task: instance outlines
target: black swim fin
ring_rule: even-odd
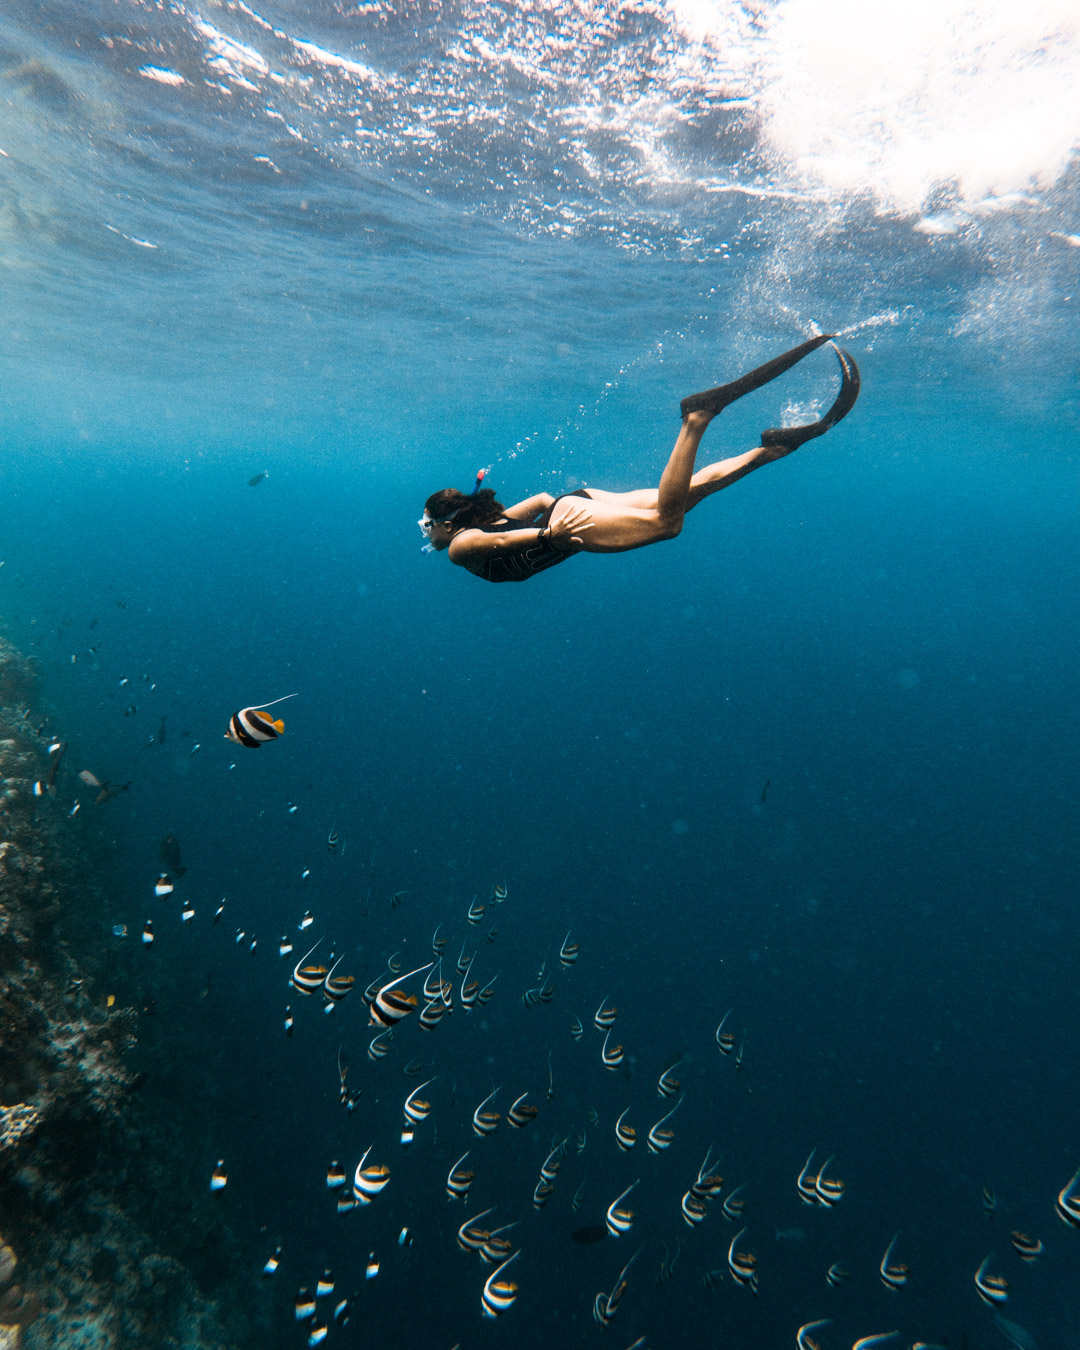
[[[789,451],[795,450],[807,441],[823,435],[851,411],[859,395],[861,384],[861,377],[857,366],[850,354],[835,347],[841,369],[842,380],[840,390],[833,404],[823,418],[807,425],[784,428],[769,428],[761,434],[761,445],[767,448],[782,447]]]
[[[762,387],[784,373],[835,335],[825,334],[810,339],[746,374],[735,381],[687,397],[681,401],[681,413],[683,417],[694,411],[707,411],[713,415],[717,414],[732,402]]]

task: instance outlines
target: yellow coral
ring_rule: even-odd
[[[0,1105],[0,1150],[12,1147],[23,1135],[33,1130],[40,1121],[40,1112],[32,1105],[20,1103],[7,1107]]]

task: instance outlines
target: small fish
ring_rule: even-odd
[[[888,1333],[880,1333],[861,1338],[853,1344],[852,1350],[876,1350],[899,1335],[898,1330]]]
[[[492,926],[488,931],[487,936],[487,941],[490,945],[494,943],[498,935],[498,929],[496,926]]]
[[[339,1326],[343,1326],[348,1323],[352,1300],[356,1298],[357,1294],[353,1294],[352,1299],[348,1298],[341,1299],[335,1306],[334,1311],[334,1320]]]
[[[633,1211],[620,1207],[622,1202],[629,1196],[639,1183],[639,1179],[626,1188],[609,1206],[606,1211],[605,1219],[608,1232],[614,1237],[618,1237],[628,1232],[632,1225],[634,1216]]]
[[[508,1124],[516,1128],[522,1128],[534,1120],[539,1113],[539,1108],[534,1105],[522,1105],[528,1095],[526,1091],[509,1108],[507,1115]]]
[[[293,945],[292,941],[288,939],[287,935],[282,935],[279,944],[279,957],[284,957],[293,951]]]
[[[433,1030],[438,1024],[447,1010],[445,1005],[441,999],[429,1002],[421,1012],[418,1025],[422,1031]]]
[[[423,1062],[421,1058],[417,1057],[408,1062],[404,1067],[403,1074],[408,1077],[418,1077],[423,1068]]]
[[[458,973],[464,975],[472,964],[475,956],[466,957],[465,952],[464,943],[457,960],[456,967]]]
[[[209,1188],[211,1192],[219,1192],[227,1185],[227,1174],[225,1168],[224,1160],[219,1159],[212,1173]]]
[[[336,852],[339,842],[339,836],[336,830],[336,821],[332,826],[327,838],[327,849],[331,852]]]
[[[154,890],[155,895],[159,898],[164,898],[173,893],[174,887],[173,881],[167,873],[161,873],[155,883]]]
[[[609,1048],[610,1029],[605,1034],[602,1050],[602,1063],[607,1070],[614,1072],[623,1061],[624,1057],[624,1047],[619,1045]]]
[[[722,1205],[722,1212],[725,1219],[733,1222],[743,1214],[745,1206],[745,1201],[740,1194],[745,1188],[745,1183],[733,1189],[725,1199]]]
[[[309,951],[296,963],[291,976],[291,984],[302,994],[309,995],[322,986],[324,978],[328,972],[328,968],[322,965],[308,965],[304,964],[320,944],[323,939],[319,939]]]
[[[756,1296],[758,1288],[758,1277],[756,1271],[756,1255],[752,1252],[742,1252],[736,1251],[736,1245],[747,1230],[743,1228],[735,1236],[730,1243],[728,1251],[728,1266],[731,1274],[738,1284],[749,1287]]]
[[[559,961],[565,967],[569,968],[576,962],[580,954],[580,944],[570,942],[571,933],[569,930],[559,950]]]
[[[658,1154],[670,1147],[674,1137],[674,1131],[663,1128],[665,1124],[675,1113],[681,1105],[683,1098],[680,1098],[673,1108],[652,1126],[647,1137],[648,1148],[651,1153]]]
[[[395,987],[399,982],[396,977],[383,985],[376,994],[370,1008],[370,1025],[379,1025],[388,1029],[417,1009],[419,1001],[416,995],[406,995],[402,989]],[[415,975],[425,972],[430,969],[433,963],[428,963],[401,977],[401,983]]]
[[[391,900],[391,909],[395,910],[400,907],[404,900],[409,894],[409,890],[399,890],[392,895]]]
[[[336,1213],[341,1214],[349,1212],[357,1207],[357,1201],[350,1191],[343,1191],[338,1194],[336,1202]]]
[[[248,487],[254,487],[259,485],[262,481],[268,477],[268,471],[263,471],[249,478],[248,483]]]
[[[294,1020],[289,1007],[287,1005],[284,1023],[284,1030],[287,1037],[291,1037],[293,1033]]]
[[[589,1107],[587,1110],[587,1118],[590,1124],[597,1127],[599,1124],[599,1113],[595,1107]]]
[[[459,1247],[465,1251],[479,1251],[485,1242],[490,1239],[490,1232],[479,1227],[480,1220],[495,1211],[492,1207],[467,1220],[458,1228],[457,1239]]]
[[[575,1139],[575,1150],[579,1156],[585,1151],[587,1140],[586,1133],[583,1131],[578,1133]]]
[[[733,1009],[729,1009],[722,1019],[715,1032],[715,1040],[722,1054],[728,1055],[735,1047],[736,1039],[733,1033],[724,1031],[724,1026]]]
[[[126,924],[118,923],[112,926],[112,933],[115,937],[122,938],[126,937],[128,932]]]
[[[711,1152],[711,1147],[698,1171],[697,1177],[691,1188],[691,1193],[698,1201],[710,1201],[718,1195],[722,1189],[724,1180],[722,1176],[710,1172]]]
[[[213,921],[216,925],[222,915],[225,907],[226,901],[223,899],[215,912]]]
[[[236,931],[235,940],[236,944],[240,944],[246,936],[245,930],[239,929]]]
[[[381,1192],[390,1181],[390,1169],[385,1165],[365,1167],[364,1164],[371,1150],[370,1145],[362,1157],[355,1170],[353,1182],[353,1194],[360,1205],[369,1205]]]
[[[280,1264],[281,1248],[277,1247],[274,1252],[266,1261],[262,1269],[262,1276],[267,1277],[274,1275]]]
[[[817,1206],[821,1204],[821,1199],[817,1190],[817,1174],[810,1175],[809,1170],[816,1152],[816,1148],[811,1153],[799,1174],[796,1182],[799,1195],[803,1203],[812,1206]]]
[[[152,920],[148,919],[145,923],[142,935],[142,940],[143,944],[148,945],[152,944],[154,940],[154,936]]]
[[[658,1097],[664,1098],[674,1095],[679,1089],[681,1085],[679,1081],[671,1076],[674,1070],[682,1060],[681,1056],[661,1074],[658,1081]]]
[[[840,1263],[834,1263],[829,1268],[826,1274],[827,1283],[832,1287],[838,1287],[850,1278],[850,1272]]]
[[[1033,1238],[1019,1231],[1013,1231],[1011,1235],[1011,1241],[1014,1248],[1024,1263],[1032,1263],[1044,1252],[1044,1245],[1040,1239]]]
[[[432,939],[432,949],[434,955],[439,956],[445,952],[447,941],[445,937],[440,937],[441,924],[439,924],[434,933]]]
[[[466,916],[469,924],[474,926],[479,924],[485,912],[485,907],[475,896]]]
[[[298,695],[292,694],[263,705],[254,705],[240,709],[231,717],[224,737],[241,746],[249,748],[258,748],[264,743],[277,739],[285,730],[284,722],[280,719],[273,719],[264,710],[282,701]]]
[[[326,1178],[326,1185],[328,1189],[337,1189],[345,1186],[347,1178],[346,1172],[339,1162],[334,1161],[329,1166]]]
[[[494,992],[494,986],[498,976],[497,974],[487,985],[480,989],[477,995],[477,1001],[480,1006],[485,1006],[493,996]]]
[[[494,1319],[511,1307],[517,1296],[518,1290],[517,1284],[500,1278],[503,1273],[521,1253],[517,1251],[495,1269],[485,1282],[482,1293],[482,1302],[483,1316]]]
[[[335,1285],[334,1280],[329,1270],[326,1270],[317,1282],[315,1293],[316,1299],[330,1296],[333,1292]]]
[[[181,917],[183,922],[190,922],[194,917],[195,912],[190,902],[186,902],[181,912]],[[254,940],[252,943],[252,949],[254,949]]]
[[[983,1209],[988,1219],[992,1219],[995,1213],[997,1201],[996,1196],[993,1190],[984,1187],[982,1191],[982,1199]]]
[[[845,1189],[844,1182],[837,1178],[828,1178],[825,1173],[834,1159],[831,1155],[818,1171],[818,1175],[814,1179],[814,1189],[821,1207],[829,1208],[836,1204],[843,1196]]]
[[[492,888],[490,898],[493,903],[500,904],[504,902],[509,894],[506,883],[496,883]]]
[[[566,1140],[552,1148],[541,1168],[541,1177],[545,1182],[554,1183],[560,1169]]]
[[[576,1192],[572,1200],[571,1205],[573,1213],[578,1213],[582,1207],[584,1196],[585,1182],[583,1181]]]
[[[745,1033],[739,1044],[735,1059],[735,1068],[737,1071],[742,1069],[744,1059],[746,1043]]]
[[[554,1186],[551,1182],[544,1181],[542,1177],[534,1190],[532,1203],[534,1208],[538,1210],[542,1209],[550,1197],[554,1192]]]
[[[606,1294],[602,1291],[595,1296],[593,1311],[595,1320],[602,1326],[607,1326],[614,1317],[627,1287],[627,1274],[641,1252],[635,1254],[622,1270],[612,1291]]]
[[[551,1053],[549,1049],[548,1059],[549,1077],[549,1082],[546,1094],[546,1100],[551,1101],[554,1097],[555,1093],[552,1067],[551,1060]]]
[[[78,814],[81,809],[81,802],[76,799],[68,813],[68,817],[73,818]]]
[[[614,1007],[606,1008],[604,1000],[594,1015],[594,1025],[598,1031],[609,1031],[614,1024],[619,1010]]]
[[[369,1059],[376,1062],[388,1054],[393,1035],[393,1028],[387,1028],[375,1036],[368,1045],[367,1052]]]
[[[333,1003],[341,1001],[350,993],[355,984],[355,976],[350,975],[342,976],[335,975],[336,968],[345,957],[341,956],[335,961],[323,980],[323,990],[324,996]]]
[[[450,1200],[464,1199],[476,1174],[471,1171],[464,1170],[462,1166],[469,1154],[468,1149],[452,1167],[447,1175],[446,1186],[447,1195]]]
[[[583,1034],[583,1026],[579,1017],[572,1015],[570,1019],[570,1034],[574,1040],[580,1040]]]
[[[819,1343],[810,1337],[810,1333],[820,1328],[831,1324],[832,1319],[821,1319],[802,1325],[797,1332],[797,1350],[821,1350]]]
[[[413,1244],[413,1237],[408,1227],[403,1227],[399,1233],[397,1241],[399,1247],[411,1247]]]
[[[130,789],[131,781],[121,784],[98,780],[95,775],[87,770],[79,773],[79,778],[89,786],[100,789],[99,794],[95,799],[95,805],[105,804],[121,793]]]
[[[1055,1202],[1055,1211],[1062,1222],[1072,1227],[1080,1227],[1080,1167],[1067,1184],[1059,1193]]]
[[[992,1253],[984,1259],[976,1271],[974,1279],[977,1292],[982,1301],[989,1306],[999,1306],[1008,1300],[1008,1283],[1004,1276],[987,1274],[987,1268],[992,1258]]]
[[[636,1129],[630,1125],[624,1125],[624,1119],[630,1108],[627,1107],[618,1118],[615,1127],[616,1142],[621,1151],[628,1151],[636,1145]]]
[[[892,1258],[895,1246],[899,1236],[899,1231],[891,1241],[881,1261],[879,1268],[880,1276],[885,1287],[895,1292],[900,1290],[907,1282],[909,1273],[906,1264],[893,1262]]]
[[[306,1288],[301,1288],[298,1292],[294,1303],[295,1321],[304,1321],[313,1318],[315,1313],[315,1300]]]
[[[510,1253],[513,1245],[510,1239],[498,1235],[516,1226],[516,1221],[491,1232],[479,1248],[478,1253],[485,1264],[496,1265],[502,1262]]]
[[[473,1113],[472,1121],[474,1133],[479,1137],[483,1137],[494,1132],[501,1118],[501,1114],[496,1112],[486,1112],[482,1109],[495,1097],[500,1089],[495,1089],[483,1100]]]
[[[325,1340],[328,1334],[328,1327],[326,1323],[317,1321],[313,1321],[309,1333],[307,1343],[309,1347],[315,1347],[322,1344]]]
[[[305,911],[298,925],[298,931],[303,931],[310,927],[313,924],[314,920],[313,916],[310,911]]]
[[[184,876],[187,870],[182,864],[180,846],[175,836],[169,833],[161,842],[159,849],[159,860],[165,872],[178,879]]]
[[[431,1083],[435,1081],[434,1077],[421,1084],[410,1093],[404,1104],[404,1113],[408,1122],[419,1124],[426,1120],[431,1110],[431,1104],[425,1100],[419,1099],[418,1094]]]

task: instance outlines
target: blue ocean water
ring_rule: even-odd
[[[1080,1162],[1076,1073],[1077,277],[1080,36],[1068,4],[917,5],[898,18],[827,0],[630,5],[66,2],[0,17],[0,388],[5,434],[0,620],[35,659],[71,765],[132,788],[103,807],[68,774],[57,812],[83,798],[72,836],[108,857],[113,910],[97,937],[119,995],[157,1018],[147,1091],[192,1143],[169,1181],[177,1196],[202,1194],[218,1157],[229,1163],[221,1211],[237,1238],[220,1277],[252,1279],[279,1243],[281,1270],[253,1291],[282,1347],[306,1343],[291,1303],[328,1265],[350,1293],[374,1250],[382,1269],[328,1343],[583,1345],[776,1346],[819,1317],[822,1350],[877,1332],[970,1350],[1011,1344],[972,1278],[984,1255],[1011,1285],[1002,1313],[1046,1348],[1080,1342],[1080,1237],[1054,1217],[1054,1199]],[[863,373],[860,404],[831,434],[699,506],[676,542],[614,557],[584,556],[523,586],[492,588],[422,551],[415,520],[436,488],[469,485],[482,465],[502,502],[588,483],[620,490],[656,483],[679,426],[678,399],[789,348],[817,327],[842,332]],[[337,952],[361,989],[400,951],[404,972],[427,961],[440,922],[451,967],[463,942],[495,999],[424,1036],[411,1019],[377,1065],[357,992],[329,1015],[290,989],[277,938]],[[833,396],[835,366],[821,353],[711,426],[699,462],[742,452],[781,417],[806,418]],[[517,1302],[494,1326],[480,1315],[485,1267],[453,1241],[458,1224],[488,1206],[515,1228]],[[745,1184],[745,1248],[758,1254],[757,1298],[726,1273],[733,1228],[715,1200],[692,1229],[678,1207],[710,1146],[728,1189]],[[370,1209],[337,1216],[324,1180],[331,1159],[353,1169],[368,1145],[392,1181]],[[222,739],[236,708],[290,694],[281,742],[250,752]],[[495,1086],[501,1113],[526,1088],[541,1114],[529,1128],[476,1139],[471,1112]],[[180,840],[194,921],[152,896],[162,836]],[[835,1209],[803,1206],[794,1182],[812,1148],[847,1185]],[[631,1233],[586,1246],[571,1239],[638,1176]],[[656,1077],[681,1053],[674,1146],[654,1158],[643,1137],[665,1110]],[[416,1055],[434,1107],[407,1153],[397,1140]],[[623,1069],[606,1074],[591,1016],[604,998],[617,1004]],[[591,1306],[640,1248],[616,1321],[601,1330]],[[570,1138],[554,1195],[539,1212],[530,1198],[546,1153]],[[466,1147],[477,1176],[465,1205],[446,1201],[444,1176]],[[885,1290],[876,1269],[895,1232],[909,1284]],[[1011,1250],[1012,1228],[1044,1238],[1047,1253],[1029,1268]],[[713,1031],[729,1008],[743,1063],[718,1053]],[[338,1047],[362,1096],[351,1114],[338,1101]],[[627,1105],[639,1144],[620,1154],[613,1123]],[[572,970],[556,962],[568,928],[583,951]],[[524,1006],[522,993],[552,978],[551,1005]],[[480,927],[464,919],[474,894],[489,905]],[[839,1260],[852,1279],[831,1289],[824,1272]]]

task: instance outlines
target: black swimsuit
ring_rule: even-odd
[[[548,540],[531,540],[512,545],[488,556],[479,568],[469,568],[475,575],[492,582],[523,581],[566,560],[572,554],[556,548]],[[586,488],[562,494],[548,507],[531,521],[518,521],[500,517],[476,528],[485,533],[502,533],[528,529],[545,529],[555,508],[566,497],[590,497]]]

